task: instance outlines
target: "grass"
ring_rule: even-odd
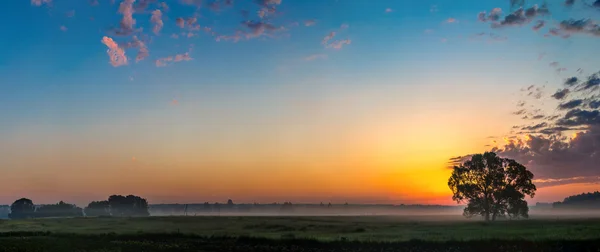
[[[362,241],[395,242],[410,241],[415,239],[435,242],[486,240],[492,239],[541,241],[548,240],[587,240],[600,239],[600,219],[539,219],[486,223],[479,221],[466,221],[454,218],[433,220],[422,217],[381,216],[335,217],[182,217],[113,218],[85,218],[6,220],[0,222],[0,233],[13,232],[47,232],[61,234],[95,235],[113,233],[118,235],[175,233],[199,236],[250,237],[276,239],[286,238],[313,239],[321,241],[333,241],[343,239]]]
[[[500,251],[600,251],[600,219],[540,219],[486,223],[479,221],[466,221],[460,218],[379,216],[346,217],[159,217],[137,218],[85,218],[6,220],[0,221],[0,251],[81,251],[110,252],[145,251],[151,252],[174,251],[238,251],[242,252],[265,251],[307,252],[340,251]]]

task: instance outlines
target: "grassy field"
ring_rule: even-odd
[[[425,217],[375,216],[341,217],[159,217],[137,218],[87,218],[4,220],[0,222],[0,251],[186,251],[286,251],[290,252],[357,251],[554,251],[600,251],[600,219],[539,219],[486,223],[454,217]]]
[[[69,234],[143,234],[176,233],[201,236],[221,236],[236,237],[243,236],[265,238],[306,238],[327,241],[344,239],[366,241],[406,241],[416,239],[430,241],[509,239],[524,239],[533,241],[562,239],[571,240],[581,240],[600,239],[600,219],[539,219],[485,223],[481,221],[466,221],[460,218],[381,216],[362,216],[360,217],[159,217],[137,218],[86,218],[7,220],[0,222],[0,232],[45,232]]]

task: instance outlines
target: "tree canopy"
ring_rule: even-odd
[[[494,220],[498,217],[503,217],[518,218],[522,217],[527,218],[529,209],[525,200],[526,195],[533,197],[535,194],[536,188],[532,181],[534,175],[523,166],[514,160],[505,158],[501,158],[491,151],[486,153],[473,155],[471,159],[454,168],[447,184],[453,193],[452,199],[458,203],[467,201],[467,205],[462,215],[469,217],[480,215],[484,217],[486,221]]]
[[[32,200],[26,198],[22,198],[17,200],[11,205],[11,213],[9,214],[9,218],[14,219],[30,218],[34,217],[35,211],[35,206],[32,201]]]
[[[138,196],[132,195],[125,196],[117,195],[113,195],[109,197],[108,202],[110,207],[110,211],[112,216],[125,217],[135,217],[150,216],[149,212],[147,200]]]
[[[88,206],[84,209],[86,216],[110,216],[110,206],[108,201],[93,201],[88,204]]]
[[[35,213],[35,217],[79,217],[83,216],[82,209],[73,204],[66,203],[61,201],[56,204],[42,205],[36,209]]]

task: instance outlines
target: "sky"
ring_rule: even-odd
[[[135,194],[147,198],[150,203],[178,203],[233,200],[237,202],[305,202],[409,204],[454,204],[447,183],[451,164],[472,154],[491,150],[522,163],[534,172],[538,191],[530,203],[560,201],[566,196],[600,189],[600,91],[598,45],[600,38],[600,1],[462,0],[395,1],[345,0],[9,0],[1,11],[0,70],[0,204],[8,204],[24,196],[38,203],[53,203],[62,200],[80,205],[116,194]]]

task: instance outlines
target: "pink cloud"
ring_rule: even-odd
[[[268,32],[272,32],[278,30],[279,28],[271,24],[263,22],[257,21],[247,21],[242,24],[245,26],[250,30],[250,34],[246,34],[246,38],[253,38],[258,37]]]
[[[306,61],[313,61],[319,59],[326,59],[329,57],[325,54],[314,54],[309,56],[308,56],[303,59]]]
[[[386,8],[385,12],[388,13],[390,13],[394,11],[394,10],[390,8]]]
[[[137,38],[137,36],[134,36],[133,39],[133,47],[137,47],[138,49],[138,53],[136,57],[136,63],[144,59],[149,56],[149,51],[146,45],[142,41]]]
[[[349,27],[349,25],[347,24],[342,24],[340,27],[340,29],[345,30],[343,29],[348,29]]]
[[[177,18],[176,21],[176,25],[181,28],[184,28],[185,23],[184,19],[180,17],[181,18]]]
[[[343,48],[344,45],[348,45],[351,44],[351,40],[350,39],[346,39],[344,40],[339,40],[335,41],[328,45],[328,48],[338,49],[338,50]]]
[[[329,40],[333,39],[334,36],[335,38],[336,32],[330,32],[328,35],[323,38],[322,43],[324,45],[326,45],[327,44]]]
[[[167,12],[169,11],[169,7],[166,2],[161,2],[160,6],[163,10],[163,11]]]
[[[164,24],[162,20],[162,13],[160,10],[156,10],[152,12],[151,21],[154,24],[153,31],[157,36],[159,34],[164,25]]]
[[[305,22],[304,20],[304,25],[307,26],[307,27],[316,25],[316,20],[306,20]]]
[[[444,22],[449,23],[456,23],[459,21],[457,19],[453,18],[449,18]]]
[[[64,32],[65,32],[69,29],[67,27],[63,25],[64,26],[60,26],[60,30]]]
[[[123,16],[120,22],[121,29],[122,29],[124,34],[127,34],[132,32],[135,25],[136,21],[132,16],[134,11],[133,8],[133,4],[136,0],[124,0],[120,5],[118,10]]]
[[[106,45],[109,49],[107,51],[108,56],[109,54],[110,60],[110,64],[116,67],[127,65],[127,58],[125,54],[125,51],[120,47],[118,45],[112,38],[106,36],[105,35],[101,41],[101,42]]]
[[[52,2],[52,0],[31,0],[31,4],[35,6],[41,6],[43,4],[51,4]]]
[[[174,56],[170,56],[163,58],[158,59],[155,61],[155,65],[158,67],[163,67],[167,66],[167,63],[172,62],[190,61],[190,60],[194,59],[189,56],[189,52],[187,52],[183,54],[178,54]]]
[[[173,34],[172,33],[171,38],[178,39],[179,37],[179,35],[177,34]]]

